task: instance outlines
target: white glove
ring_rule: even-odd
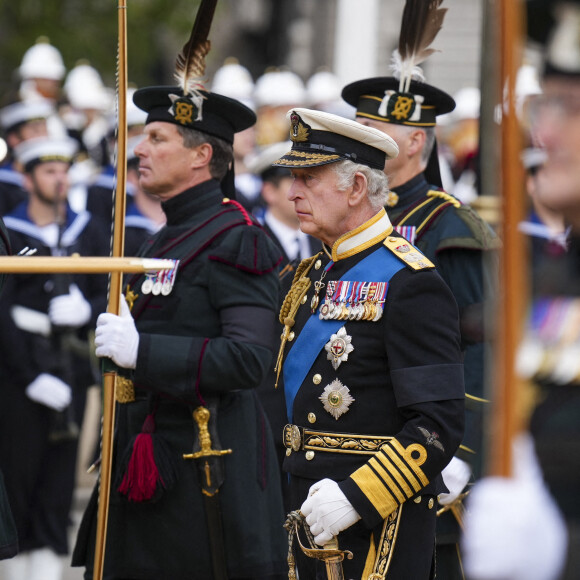
[[[60,295],[51,299],[48,312],[51,323],[56,326],[78,328],[88,323],[90,319],[92,311],[91,306],[75,283],[69,286],[69,294]]]
[[[329,479],[324,479],[311,486],[307,500],[303,503],[300,509],[306,520],[317,544],[323,546],[341,531],[351,526],[361,518],[341,490],[336,482]]]
[[[95,334],[96,357],[110,357],[119,367],[133,369],[136,367],[139,341],[139,335],[124,296],[121,296],[120,306],[121,308],[120,316],[110,313],[104,313],[99,315]]]
[[[27,386],[25,390],[26,395],[32,400],[36,402],[49,407],[58,411],[62,411],[71,403],[72,397],[72,392],[70,386],[65,383],[60,379],[48,373],[41,373],[38,377]]]
[[[466,462],[454,456],[448,465],[443,469],[442,474],[443,480],[450,493],[441,493],[438,497],[438,502],[442,505],[446,505],[450,504],[457,499],[469,481],[471,474],[471,468]]]
[[[565,562],[567,547],[567,530],[562,515],[545,485],[534,453],[533,442],[530,437],[522,437],[514,445],[514,478],[491,477],[482,479],[475,484],[467,501],[467,513],[462,544],[465,570],[468,577],[474,580],[553,580],[558,578]]]

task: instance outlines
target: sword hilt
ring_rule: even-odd
[[[212,449],[212,444],[211,437],[208,426],[210,417],[210,411],[205,407],[199,406],[193,412],[193,417],[195,420],[199,430],[199,439],[200,451],[189,454],[183,454],[183,459],[197,459],[205,457],[220,456],[232,453],[232,449],[227,449],[223,450],[219,449]]]

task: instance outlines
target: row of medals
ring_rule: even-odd
[[[168,296],[171,293],[174,285],[176,273],[179,262],[179,260],[175,260],[175,266],[170,270],[146,274],[146,278],[141,286],[141,292],[146,295],[148,294]]]
[[[369,301],[359,302],[352,304],[342,303],[344,302],[336,303],[326,299],[320,308],[319,319],[324,320],[354,320],[377,321],[382,317],[383,311],[383,305],[378,302]]]

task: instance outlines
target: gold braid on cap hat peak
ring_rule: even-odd
[[[282,360],[286,343],[290,334],[290,329],[294,326],[296,313],[302,301],[312,284],[308,274],[322,252],[319,252],[315,255],[301,261],[296,270],[291,287],[284,300],[280,311],[279,318],[280,322],[285,325],[281,338],[281,345],[279,351],[275,368],[276,374],[276,378],[275,387],[277,387],[282,364]]]

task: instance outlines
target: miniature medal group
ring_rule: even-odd
[[[179,264],[179,260],[174,260],[174,267],[169,270],[149,273],[145,274],[146,278],[141,285],[141,292],[145,295],[152,294],[156,296],[160,294],[167,297],[172,291],[175,281],[176,272]]]

